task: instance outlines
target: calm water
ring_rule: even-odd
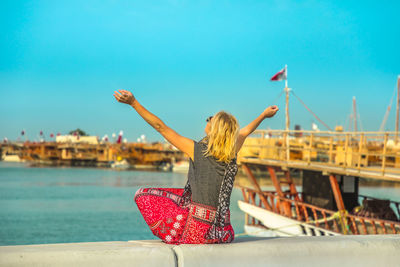
[[[152,234],[147,226],[133,201],[134,194],[139,187],[183,187],[186,181],[186,175],[166,172],[118,171],[107,169],[85,168],[31,168],[19,163],[12,163],[0,162],[0,245],[11,245],[53,243],[105,241],[123,241],[141,239],[157,239]],[[242,198],[241,191],[233,189],[231,203],[231,221],[236,233],[243,233],[244,215],[237,206],[237,200]],[[360,188],[360,193],[400,201],[400,187],[368,187]],[[238,176],[236,181],[250,186],[249,181]],[[271,186],[264,185],[263,189],[271,189]]]
[[[0,245],[10,245],[52,243],[106,241],[122,241],[140,239],[156,239],[146,225],[133,200],[134,194],[139,187],[184,187],[186,180],[186,175],[167,172],[117,171],[106,169],[84,168],[30,168],[20,163],[12,163],[0,162]],[[243,232],[244,216],[237,207],[237,200],[241,198],[241,192],[235,189],[232,194],[231,217],[232,224],[237,234]]]

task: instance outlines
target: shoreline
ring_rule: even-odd
[[[157,168],[135,168],[133,167],[125,169],[119,169],[108,167],[84,166],[55,165],[37,164],[29,164],[29,162],[15,162],[1,161],[0,159],[0,165],[10,165],[19,166],[27,168],[35,168],[68,169],[73,168],[106,170],[119,172],[120,171],[138,171],[167,173],[171,171],[164,171]],[[390,181],[384,180],[380,181],[375,179],[365,178],[361,178],[359,181],[359,185],[363,187],[391,187],[400,188],[400,183],[394,181]],[[254,173],[256,179],[262,181],[262,184],[268,186],[273,186],[272,182],[269,178],[269,172],[259,170]],[[302,182],[302,179],[297,171],[291,172],[293,180],[295,184],[300,186]],[[241,179],[248,179],[242,170],[239,164],[239,170],[236,179],[235,184],[237,184],[237,181]],[[174,172],[177,174],[186,175],[186,173],[180,172]]]

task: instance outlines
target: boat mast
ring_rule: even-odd
[[[289,141],[289,131],[290,127],[289,108],[289,93],[290,89],[288,88],[287,69],[287,65],[285,65],[285,72],[286,76],[285,83],[285,89],[284,89],[286,93],[286,131],[286,158],[288,162],[290,160]]]
[[[287,65],[285,65],[285,71],[286,75],[285,84],[285,89],[284,89],[286,93],[286,131],[288,131],[290,127],[289,109],[289,93],[290,89],[288,88],[287,71]]]
[[[354,127],[354,131],[356,132],[358,131],[357,126],[357,118],[356,113],[357,115],[356,108],[356,99],[354,95],[353,98],[353,113]]]

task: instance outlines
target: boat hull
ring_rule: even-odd
[[[24,162],[26,161],[22,159],[17,155],[4,155],[2,159],[3,161],[8,162]]]
[[[289,218],[257,206],[239,200],[238,203],[240,209],[247,214],[260,221],[268,229],[264,229],[260,228],[258,233],[254,227],[247,227],[248,229],[245,228],[246,233],[250,235],[271,236],[275,236],[270,232],[272,231],[278,236],[332,236],[341,235],[341,234],[331,231],[312,225]]]

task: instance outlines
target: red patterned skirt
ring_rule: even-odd
[[[207,233],[210,229],[216,215],[216,208],[202,204],[191,202],[186,208],[179,205],[183,191],[183,189],[171,188],[140,188],[136,193],[134,199],[145,221],[149,226],[153,234],[161,239],[163,242],[171,244],[195,244],[218,243],[229,243],[233,241],[234,237],[234,231],[230,223],[230,215],[228,211],[225,221],[225,225],[220,231],[219,238],[211,239],[207,238]]]

